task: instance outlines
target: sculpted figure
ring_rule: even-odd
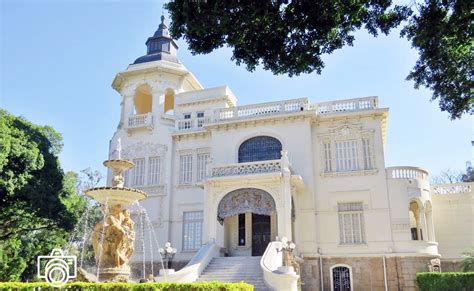
[[[128,210],[122,210],[122,205],[115,205],[110,208],[110,213],[105,217],[104,221],[100,222],[95,226],[92,241],[96,259],[101,268],[119,268],[127,264],[134,250],[133,244],[135,239],[134,224],[130,217],[130,214]]]

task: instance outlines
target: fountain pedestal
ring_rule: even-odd
[[[123,171],[134,167],[133,163],[123,160],[109,160],[104,162],[105,166],[112,169],[113,173],[112,187],[100,187],[87,190],[86,194],[99,202],[104,206],[104,220],[96,224],[92,237],[92,242],[98,269],[98,281],[128,281],[130,274],[129,258],[133,255],[135,238],[134,223],[126,207],[137,201],[142,200],[148,196],[145,192],[135,189],[124,187]]]

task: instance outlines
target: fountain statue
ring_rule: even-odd
[[[133,255],[135,238],[134,223],[130,216],[130,212],[126,207],[134,203],[147,197],[146,193],[140,190],[124,187],[124,181],[123,172],[134,167],[133,163],[126,160],[122,160],[120,155],[121,149],[120,139],[119,138],[116,150],[116,159],[104,161],[104,165],[112,170],[113,174],[112,183],[112,187],[102,187],[92,188],[86,191],[86,195],[91,197],[101,203],[105,213],[103,221],[99,222],[94,228],[92,238],[92,242],[98,270],[97,275],[98,280],[103,281],[128,281],[130,274],[129,258]]]

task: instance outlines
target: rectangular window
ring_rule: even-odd
[[[202,234],[203,212],[201,211],[194,211],[190,212],[183,212],[183,250],[197,250],[201,247],[202,241]]]
[[[123,172],[124,182],[124,186],[129,187],[131,186],[131,182],[130,180],[132,169],[128,170],[126,170]]]
[[[186,114],[182,114],[184,115],[184,119],[191,119],[191,113],[184,113]]]
[[[179,183],[182,184],[190,184],[192,181],[192,155],[188,154],[190,155],[181,155],[180,157],[179,178]]]
[[[374,159],[372,146],[370,140],[371,139],[365,138],[363,139],[362,140],[363,151],[364,163],[364,169],[368,170],[374,168]]]
[[[160,157],[150,157],[148,163],[148,185],[158,185],[160,184],[161,162]]]
[[[332,172],[332,167],[331,148],[331,144],[330,142],[326,142],[323,144],[324,152],[324,171],[327,172]]]
[[[135,166],[132,171],[132,186],[143,186],[145,181],[145,159],[141,158],[143,159],[134,159],[133,162]]]
[[[245,213],[238,215],[238,245],[241,246],[245,246],[246,237],[245,220]]]
[[[208,153],[197,154],[197,168],[198,166],[197,179],[198,181],[202,181],[206,176],[206,173],[207,165],[209,162],[210,158],[210,154]]]
[[[203,127],[204,123],[205,123],[204,112],[198,112],[196,113],[197,119],[197,127],[199,128]]]
[[[364,221],[363,214],[363,207],[362,203],[339,203],[338,206],[339,226],[340,240],[340,244],[358,244],[365,243]]]
[[[347,140],[345,141],[338,141],[334,144],[336,144],[336,160],[337,164],[336,166],[338,172],[359,170],[358,157],[357,140]]]

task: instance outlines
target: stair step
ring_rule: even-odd
[[[218,257],[213,259],[203,271],[197,281],[211,281],[234,282],[242,282],[242,281],[255,286],[255,291],[266,291],[270,290],[266,285],[263,278],[263,272],[260,266],[261,257],[247,256],[249,257]]]

